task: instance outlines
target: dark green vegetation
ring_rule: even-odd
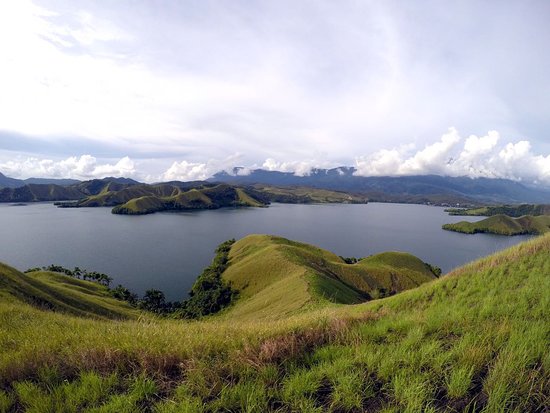
[[[483,216],[506,215],[512,217],[520,217],[526,215],[538,216],[541,215],[550,215],[550,205],[546,204],[523,204],[519,205],[511,205],[489,206],[474,208],[463,209],[459,208],[453,208],[445,210],[451,215],[460,216]]]
[[[550,355],[547,350],[550,333],[550,233],[468,265],[417,288],[384,299],[356,305],[338,305],[326,300],[324,306],[306,306],[290,314],[283,311],[269,322],[239,317],[237,309],[247,301],[240,299],[222,315],[191,322],[155,318],[144,314],[137,320],[116,321],[87,318],[47,311],[29,304],[5,285],[21,274],[3,265],[0,269],[0,411],[77,412],[330,412],[544,412],[550,402]],[[261,241],[272,246],[263,253],[249,241],[231,247],[229,266],[223,276],[239,264],[238,257],[251,262],[265,254],[272,256],[293,252],[298,262],[305,256],[314,263],[322,263],[325,252],[303,251],[301,244]],[[387,264],[387,257],[381,256],[369,264],[379,267]],[[287,292],[292,295],[295,284],[289,283]]]
[[[508,235],[537,234],[542,234],[550,230],[550,215],[532,216],[527,215],[517,218],[513,218],[506,215],[495,215],[477,222],[471,222],[463,221],[452,224],[445,224],[442,228],[446,230],[469,234],[484,233],[489,233],[501,235]]]
[[[227,268],[231,246],[236,242],[233,238],[219,245],[216,250],[216,254],[210,266],[208,266],[196,280],[189,294],[190,297],[182,303],[181,308],[176,314],[177,317],[188,318],[199,318],[206,315],[215,314],[231,304],[237,293],[222,278],[222,274]]]

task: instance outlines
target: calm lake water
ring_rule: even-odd
[[[120,283],[140,294],[150,287],[163,290],[169,300],[179,300],[185,297],[194,280],[211,260],[216,246],[223,241],[255,233],[273,234],[316,245],[343,256],[361,257],[385,251],[403,251],[412,253],[426,262],[439,266],[446,272],[457,266],[525,240],[528,236],[509,237],[483,234],[467,235],[441,230],[441,224],[460,221],[466,218],[449,216],[439,207],[417,205],[372,203],[365,205],[299,205],[275,204],[267,208],[225,209],[184,213],[160,213],[143,216],[112,215],[109,208],[60,209],[46,202],[24,206],[0,205],[0,228],[4,229],[0,241],[0,260],[21,270],[55,263],[71,268],[75,266],[109,274],[114,278],[114,284]]]

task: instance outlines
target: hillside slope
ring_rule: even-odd
[[[236,242],[231,248],[229,266],[222,276],[239,292],[240,298],[234,308],[229,311],[227,316],[242,319],[280,318],[330,302],[344,304],[357,304],[383,295],[392,294],[412,288],[436,278],[430,267],[417,258],[409,254],[396,252],[389,252],[362,259],[356,264],[347,264],[341,258],[330,252],[311,245],[288,240],[280,237],[264,235],[250,235]]]
[[[457,223],[443,225],[442,229],[451,231],[469,234],[484,233],[490,233],[500,235],[506,235],[510,236],[514,235],[531,234],[539,235],[550,231],[550,215],[532,216],[528,215],[517,218],[513,218],[506,215],[494,215],[480,221],[474,222],[461,221]]]
[[[550,354],[547,349],[550,331],[550,238],[548,234],[465,266],[437,280],[388,298],[357,305],[325,307],[276,321],[245,321],[215,317],[208,320],[190,323],[173,320],[102,321],[39,310],[22,302],[0,300],[0,411],[133,412],[364,412],[546,412],[550,402]]]
[[[38,271],[30,273],[22,273],[10,267],[0,263],[0,296],[6,299],[17,299],[41,308],[78,316],[111,319],[125,319],[137,317],[138,313],[126,303],[115,299],[110,295],[107,288],[97,283],[77,279],[58,273],[46,271]]]

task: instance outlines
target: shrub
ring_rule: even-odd
[[[189,292],[190,298],[181,303],[181,309],[177,312],[177,316],[184,318],[197,318],[219,312],[230,304],[236,295],[236,291],[232,290],[230,286],[222,280],[222,275],[227,267],[229,252],[236,239],[231,239],[220,244],[216,249],[216,254],[210,266],[204,269],[193,285],[191,291]]]

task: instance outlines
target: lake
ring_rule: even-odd
[[[0,261],[22,270],[33,267],[57,264],[70,268],[77,266],[88,270],[106,273],[114,278],[114,285],[120,283],[141,295],[147,288],[163,289],[168,300],[180,300],[184,298],[195,279],[212,258],[217,244],[231,238],[238,239],[248,234],[259,233],[272,234],[317,245],[339,255],[361,257],[385,251],[403,251],[412,253],[426,262],[439,266],[446,272],[465,263],[526,240],[529,236],[510,237],[484,234],[468,235],[441,230],[441,224],[483,218],[448,216],[441,207],[420,205],[372,203],[364,205],[325,204],[321,205],[302,205],[274,204],[267,208],[242,208],[180,213],[160,213],[142,216],[112,215],[109,208],[58,208],[49,203],[39,203],[23,206],[0,205],[0,225],[4,234],[0,239]]]

